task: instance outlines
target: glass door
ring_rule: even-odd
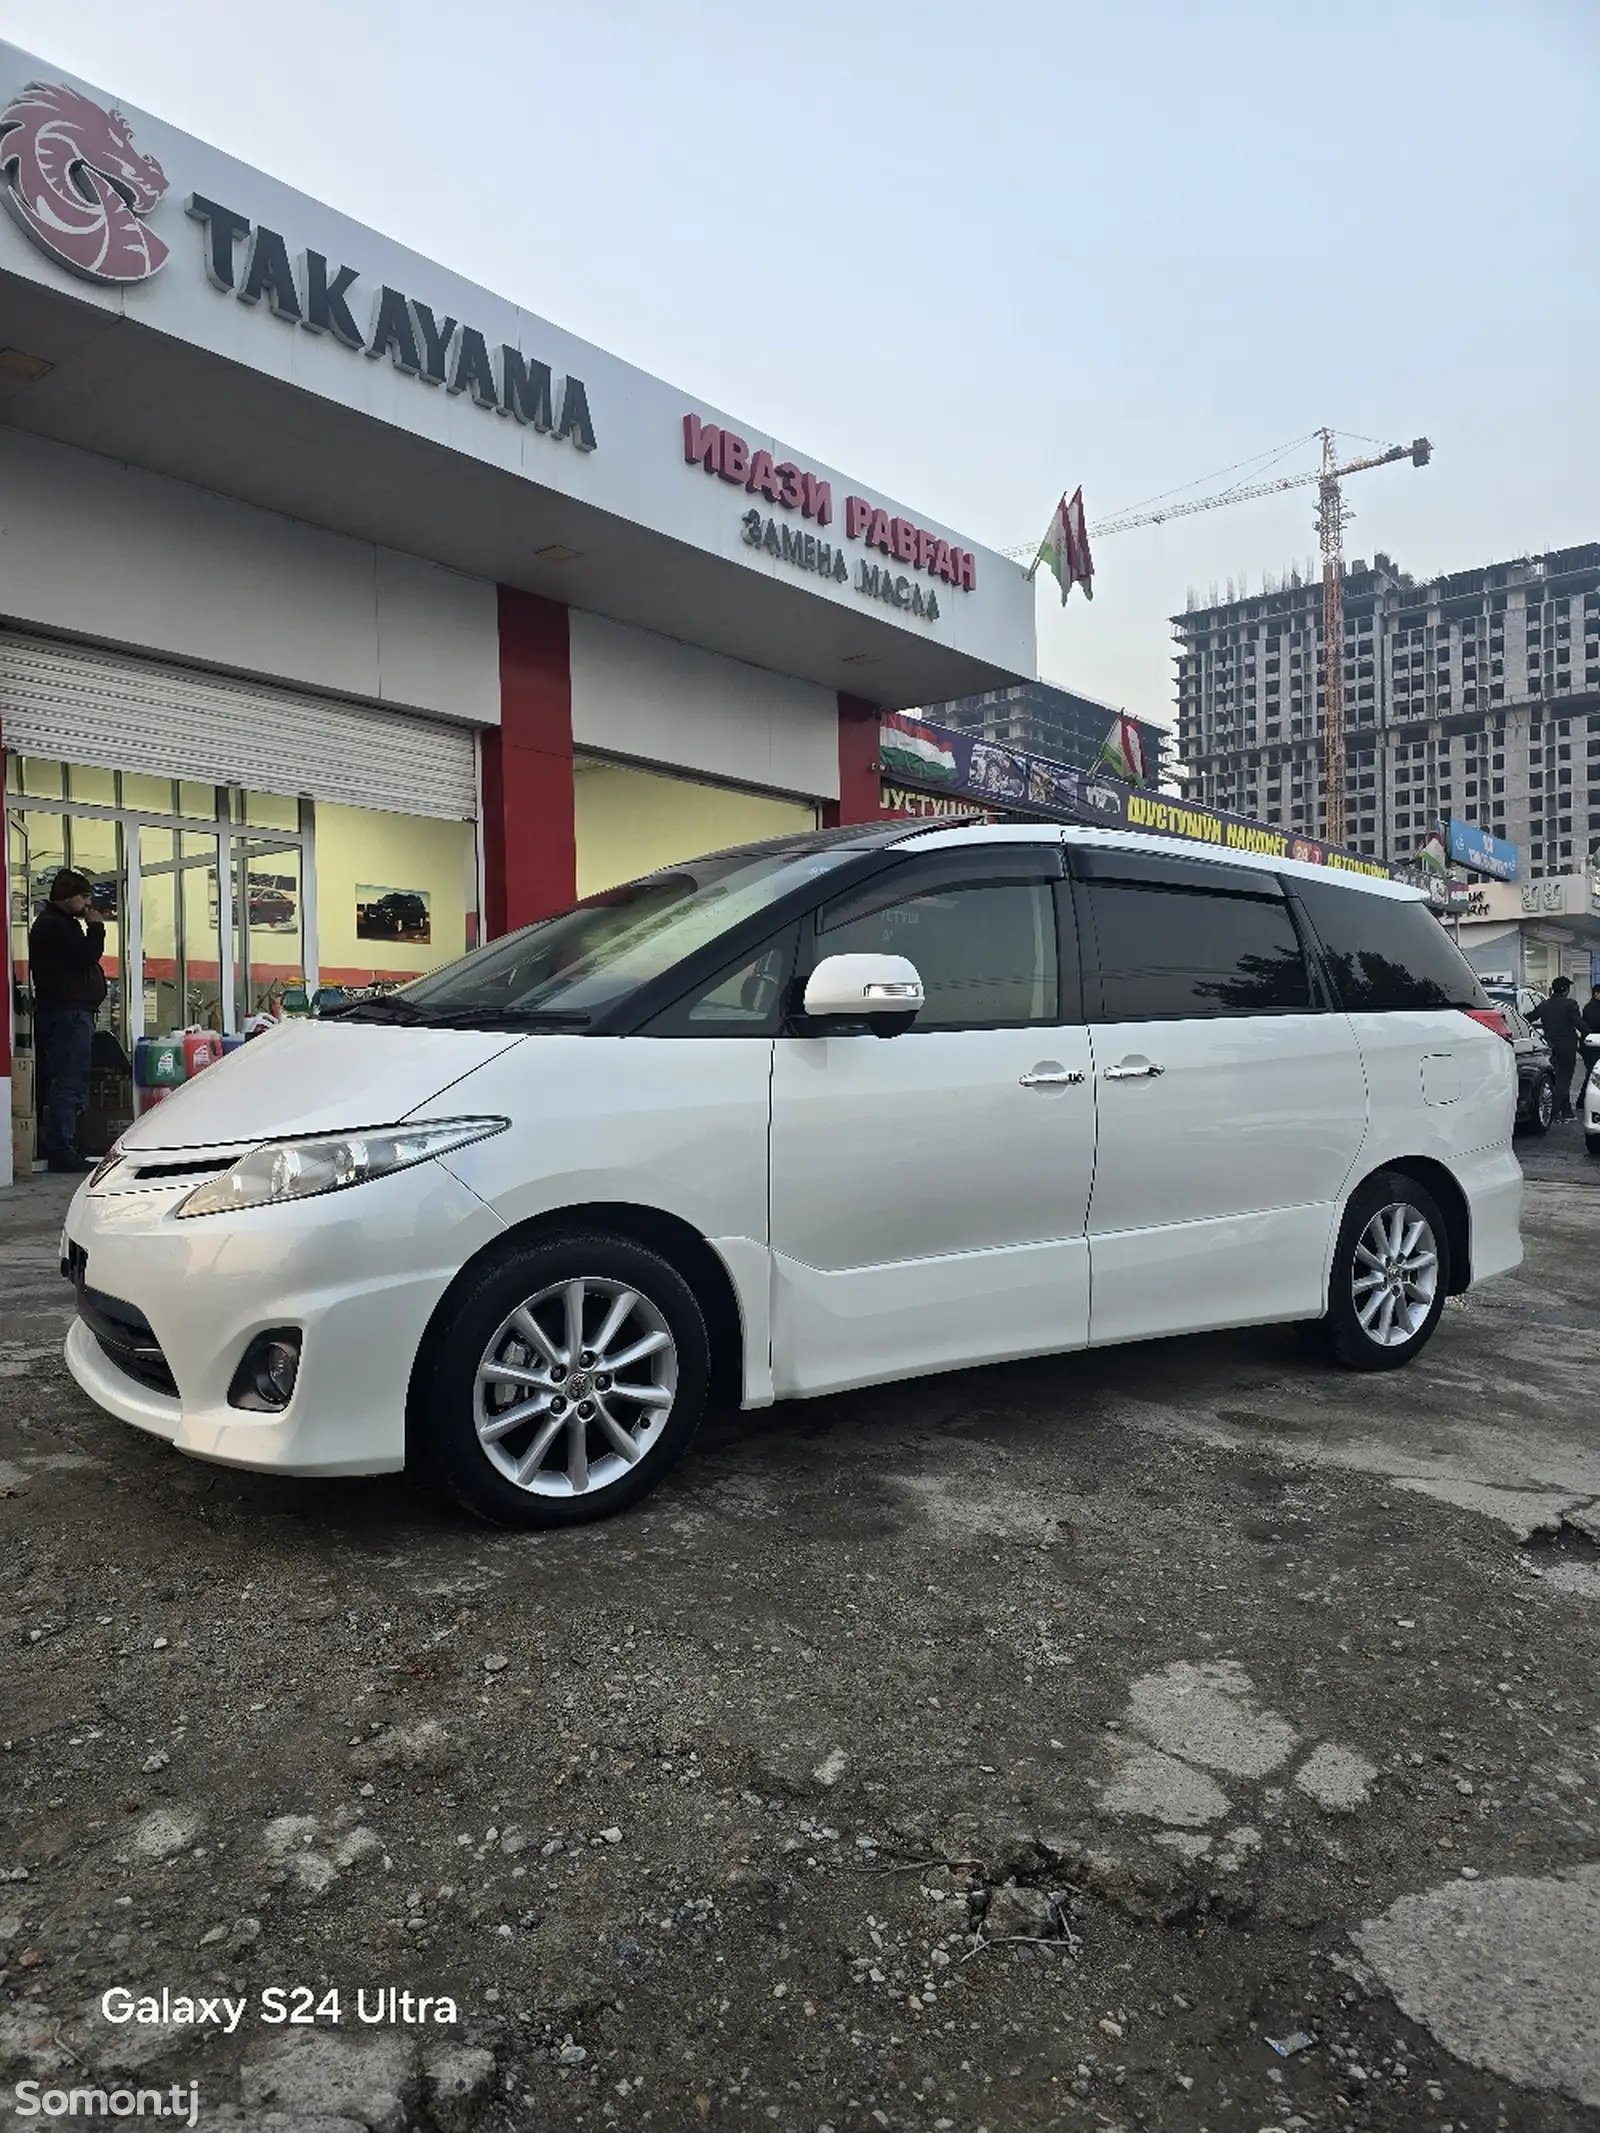
[[[234,941],[233,970],[233,1028],[243,1032],[254,1014],[280,1015],[284,992],[303,986],[305,975],[305,920],[302,851],[299,841],[268,835],[256,837],[234,835],[232,842]]]
[[[30,1033],[32,1004],[27,947],[29,927],[48,899],[53,876],[64,867],[75,868],[91,881],[94,914],[106,927],[102,966],[108,982],[107,996],[96,1023],[125,1046],[128,1030],[127,975],[123,932],[127,895],[122,825],[109,818],[77,817],[51,811],[17,808],[7,810],[11,938],[14,982],[26,1010],[18,1025],[20,1036]]]
[[[137,826],[138,876],[140,909],[139,988],[142,1032],[163,1035],[192,1025],[222,1032],[224,997],[231,1003],[231,911],[223,913],[218,835],[141,823]]]
[[[6,809],[7,883],[10,919],[15,1038],[19,1052],[31,1052],[36,1059],[35,1101],[42,1118],[48,1073],[37,1042],[28,943],[30,926],[48,900],[54,876],[68,866],[88,877],[93,901],[92,915],[106,928],[100,964],[107,981],[106,998],[97,1012],[91,1055],[88,1104],[79,1125],[79,1142],[86,1154],[103,1153],[132,1111],[130,1007],[128,990],[127,919],[128,901],[123,824],[108,815],[79,815],[40,808],[17,807]]]

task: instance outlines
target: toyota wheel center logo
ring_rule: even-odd
[[[144,224],[167,190],[168,180],[159,162],[137,150],[126,120],[118,110],[107,111],[68,85],[33,82],[0,113],[0,171],[5,207],[41,249],[78,274],[99,283],[122,284],[146,280],[165,264],[170,247]]]

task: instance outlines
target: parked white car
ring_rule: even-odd
[[[136,1123],[71,1204],[62,1262],[79,1294],[66,1356],[78,1383],[107,1410],[198,1457],[289,1474],[366,1474],[420,1466],[480,1515],[512,1526],[569,1524],[632,1504],[683,1455],[713,1386],[746,1406],[1087,1346],[1272,1321],[1318,1321],[1336,1359],[1361,1370],[1408,1363],[1432,1336],[1446,1297],[1519,1264],[1522,1177],[1511,1147],[1516,1072],[1501,1018],[1419,894],[1392,884],[1111,830],[900,825],[805,835],[669,868],[490,945],[404,990],[257,1038]]]

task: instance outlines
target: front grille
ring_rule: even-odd
[[[106,1356],[129,1377],[149,1389],[176,1400],[179,1388],[148,1320],[135,1307],[87,1286],[82,1276],[86,1271],[86,1257],[77,1278],[77,1312]]]
[[[209,1176],[229,1169],[236,1159],[232,1157],[138,1163],[131,1167],[133,1176],[140,1181]]]

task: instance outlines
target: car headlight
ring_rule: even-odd
[[[503,1118],[465,1118],[268,1144],[255,1148],[226,1171],[200,1185],[174,1212],[185,1218],[277,1204],[343,1190],[414,1165],[506,1130],[510,1122]]]

